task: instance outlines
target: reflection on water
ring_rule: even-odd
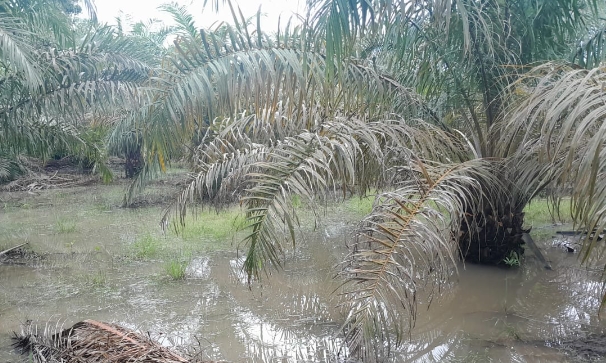
[[[19,323],[27,319],[43,322],[61,322],[68,326],[84,318],[114,322],[135,329],[150,331],[165,345],[195,346],[200,358],[238,362],[342,362],[348,358],[339,331],[343,316],[335,307],[333,292],[338,285],[332,278],[334,265],[344,256],[343,236],[352,226],[336,224],[304,239],[295,257],[289,258],[285,271],[276,273],[248,289],[246,275],[242,270],[242,259],[230,254],[194,257],[186,270],[187,280],[180,282],[173,282],[161,277],[162,266],[152,261],[115,264],[99,256],[50,254],[46,259],[30,265],[0,265],[0,362],[12,362],[17,359],[8,348],[9,332],[19,329]],[[603,333],[606,325],[596,317],[601,295],[600,273],[595,270],[580,268],[576,256],[546,242],[542,245],[555,270],[547,271],[530,255],[521,269],[509,270],[470,265],[461,266],[453,288],[427,309],[422,304],[416,325],[410,337],[395,355],[395,361],[428,362],[511,362],[563,362],[576,360],[549,346],[590,333]]]
[[[253,362],[271,362],[275,361],[300,362],[336,362],[340,355],[344,355],[341,339],[335,337],[333,328],[320,325],[305,327],[310,323],[297,321],[289,327],[283,326],[289,321],[284,321],[280,324],[265,320],[244,309],[239,309],[236,313],[235,326],[239,338],[246,343],[246,356],[251,357]]]
[[[186,275],[190,278],[205,279],[209,278],[211,270],[210,267],[210,261],[209,257],[205,256],[206,257],[197,257],[192,259],[186,269]]]

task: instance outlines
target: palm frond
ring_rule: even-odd
[[[273,134],[274,139],[281,139],[286,135],[293,135],[305,129],[310,130],[321,126],[324,119],[349,113],[360,119],[372,120],[388,116],[391,112],[403,115],[420,115],[426,111],[414,93],[390,78],[379,74],[370,68],[353,64],[342,69],[339,83],[327,83],[324,77],[325,57],[320,53],[302,52],[283,43],[279,48],[265,36],[252,38],[246,24],[239,24],[237,29],[227,26],[212,32],[202,30],[200,39],[180,40],[175,43],[176,54],[171,60],[171,66],[164,69],[159,76],[151,78],[148,84],[151,98],[128,123],[132,129],[142,131],[141,139],[145,141],[144,148],[149,155],[162,155],[167,158],[180,150],[192,134],[200,134],[213,120],[237,117],[244,112],[256,115],[255,121],[275,119],[273,131],[283,135]]]
[[[602,25],[593,30],[592,33],[587,39],[583,39],[577,47],[576,51],[572,56],[571,61],[585,68],[590,69],[599,66],[606,58],[606,25]]]
[[[505,154],[521,154],[530,151],[535,155],[535,164],[556,166],[557,173],[553,173],[551,181],[556,188],[572,188],[572,206],[576,227],[590,231],[597,230],[599,235],[606,227],[606,185],[604,184],[606,168],[606,151],[604,147],[604,140],[606,136],[606,125],[603,121],[606,114],[606,107],[603,101],[606,92],[603,85],[606,80],[606,72],[602,66],[588,70],[564,64],[548,63],[532,70],[526,77],[516,84],[512,97],[521,98],[517,107],[513,108],[509,114],[509,120],[499,132],[508,143],[504,143],[501,152]],[[583,251],[583,262],[588,260],[595,245],[596,237],[587,243]]]
[[[23,169],[17,160],[15,160],[7,153],[2,153],[0,150],[0,183],[2,183],[13,180],[16,177],[23,172]]]
[[[24,152],[43,159],[60,149],[93,162],[107,181],[112,175],[103,163],[105,155],[102,145],[82,138],[80,134],[90,120],[102,113],[111,113],[131,105],[138,105],[140,94],[136,85],[148,78],[150,70],[145,62],[135,57],[136,53],[131,51],[132,55],[125,55],[128,43],[117,37],[105,28],[90,32],[78,49],[64,50],[48,47],[36,50],[32,55],[42,78],[42,84],[33,90],[22,80],[29,78],[27,74],[8,74],[0,84],[0,151],[9,153],[14,157]]]
[[[186,6],[175,3],[167,3],[159,6],[158,9],[167,13],[171,15],[174,21],[177,25],[175,30],[177,34],[188,39],[192,40],[200,37],[200,34],[195,24],[194,19],[191,13],[189,13]]]
[[[2,61],[6,68],[11,69],[16,73],[22,73],[24,76],[25,83],[29,90],[34,90],[42,86],[42,78],[40,70],[34,59],[34,48],[29,40],[31,35],[27,30],[21,20],[12,16],[6,14],[0,13],[0,54]]]
[[[38,363],[46,362],[87,361],[101,361],[111,363],[123,361],[125,357],[142,361],[169,363],[184,363],[189,361],[170,349],[153,340],[149,334],[146,335],[115,324],[107,323],[91,320],[85,320],[65,329],[58,324],[54,326],[47,324],[43,330],[29,322],[22,326],[22,331],[19,335],[15,333],[13,346],[23,354],[29,356],[30,361]]]
[[[234,121],[230,120],[225,120],[209,127],[206,134],[195,152],[193,164],[194,168],[187,185],[171,205],[166,210],[162,220],[162,225],[167,227],[173,211],[174,217],[173,222],[180,222],[174,225],[177,229],[185,224],[185,218],[190,208],[195,208],[197,204],[201,203],[219,208],[229,202],[238,199],[239,195],[238,191],[243,192],[242,176],[246,174],[252,164],[261,160],[265,157],[266,147],[260,144],[253,143],[248,135],[241,133],[242,129],[255,115],[250,115]]]
[[[422,163],[418,158],[411,156],[408,170],[409,176],[396,190],[379,195],[372,212],[361,223],[357,239],[344,263],[341,275],[345,280],[342,294],[342,306],[348,314],[344,328],[349,351],[364,361],[380,361],[386,358],[391,350],[402,342],[403,337],[414,325],[418,300],[430,301],[448,279],[456,265],[459,228],[465,212],[472,211],[482,214],[490,191],[486,186],[497,188],[500,184],[495,175],[495,164],[480,160],[464,163],[454,166]]]
[[[92,23],[97,23],[97,11],[96,6],[94,2],[94,0],[84,0],[83,2],[87,11],[89,18],[94,22]]]

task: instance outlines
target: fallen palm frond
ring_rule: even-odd
[[[156,363],[182,363],[193,362],[164,347],[149,337],[118,325],[89,320],[76,323],[68,329],[54,328],[47,326],[43,332],[39,333],[38,328],[30,323],[25,324],[20,335],[15,334],[13,346],[23,354],[29,354],[34,363],[51,363],[55,362],[76,363],[89,363],[93,362],[116,363],[141,362]]]
[[[24,246],[29,243],[27,242],[24,243],[10,248],[0,251],[0,256],[1,256],[12,251]]]
[[[55,172],[53,175],[39,174],[28,174],[1,187],[0,190],[7,191],[25,191],[32,192],[46,189],[59,188],[65,188],[78,186],[82,186],[98,182],[100,177],[92,175],[60,174]]]

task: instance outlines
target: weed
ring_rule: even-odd
[[[152,258],[158,254],[160,247],[160,242],[158,238],[148,233],[141,237],[136,240],[132,246],[134,250],[134,254],[135,258],[142,259]]]
[[[167,274],[174,280],[181,280],[185,279],[185,274],[188,263],[186,261],[177,259],[172,259],[166,263],[164,267]]]
[[[60,219],[56,221],[55,228],[56,232],[60,234],[65,234],[75,232],[76,228],[76,225],[74,221],[65,219]]]
[[[68,242],[66,242],[64,243],[65,247],[69,248],[70,253],[73,253],[74,252],[73,249],[75,242],[76,241],[72,240]]]
[[[516,267],[520,266],[520,261],[519,256],[515,251],[511,251],[508,257],[506,257],[503,261],[507,266],[512,267]]]
[[[3,203],[3,207],[2,209],[6,212],[10,212],[14,211],[18,209],[18,207],[12,204],[10,204],[6,202]]]
[[[102,271],[98,271],[97,273],[91,275],[87,275],[86,277],[87,283],[93,286],[94,287],[102,287],[106,285],[107,281],[107,277],[106,273]]]
[[[99,201],[94,204],[94,208],[96,211],[103,212],[107,212],[112,210],[113,206],[111,202],[107,200],[102,200],[100,201]]]

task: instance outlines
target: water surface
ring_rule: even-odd
[[[354,226],[355,218],[344,213],[329,215],[316,231],[304,227],[296,253],[288,255],[284,271],[274,273],[249,289],[240,268],[242,261],[231,241],[221,252],[192,252],[184,281],[170,281],[163,269],[165,255],[140,259],[127,258],[126,254],[138,236],[158,228],[159,208],[117,209],[105,190],[75,189],[60,194],[43,194],[26,199],[28,204],[4,208],[0,214],[0,248],[26,242],[39,256],[20,264],[0,264],[0,362],[15,362],[18,358],[9,348],[11,331],[19,331],[21,323],[29,319],[56,329],[86,319],[114,322],[134,329],[151,332],[166,345],[195,346],[206,359],[240,362],[336,362],[344,360],[347,356],[339,331],[343,313],[334,308],[336,301],[333,292],[339,284],[333,280],[335,266],[346,253],[345,242]],[[604,334],[606,324],[598,319],[597,312],[601,295],[600,270],[580,267],[577,255],[552,244],[552,237],[537,242],[553,265],[553,271],[547,270],[529,253],[520,269],[505,269],[461,264],[455,283],[431,306],[421,306],[415,328],[402,348],[395,354],[395,361],[438,362],[573,362],[580,358],[556,348],[563,342],[582,338],[589,334]],[[170,245],[179,248],[179,238],[171,237]]]

